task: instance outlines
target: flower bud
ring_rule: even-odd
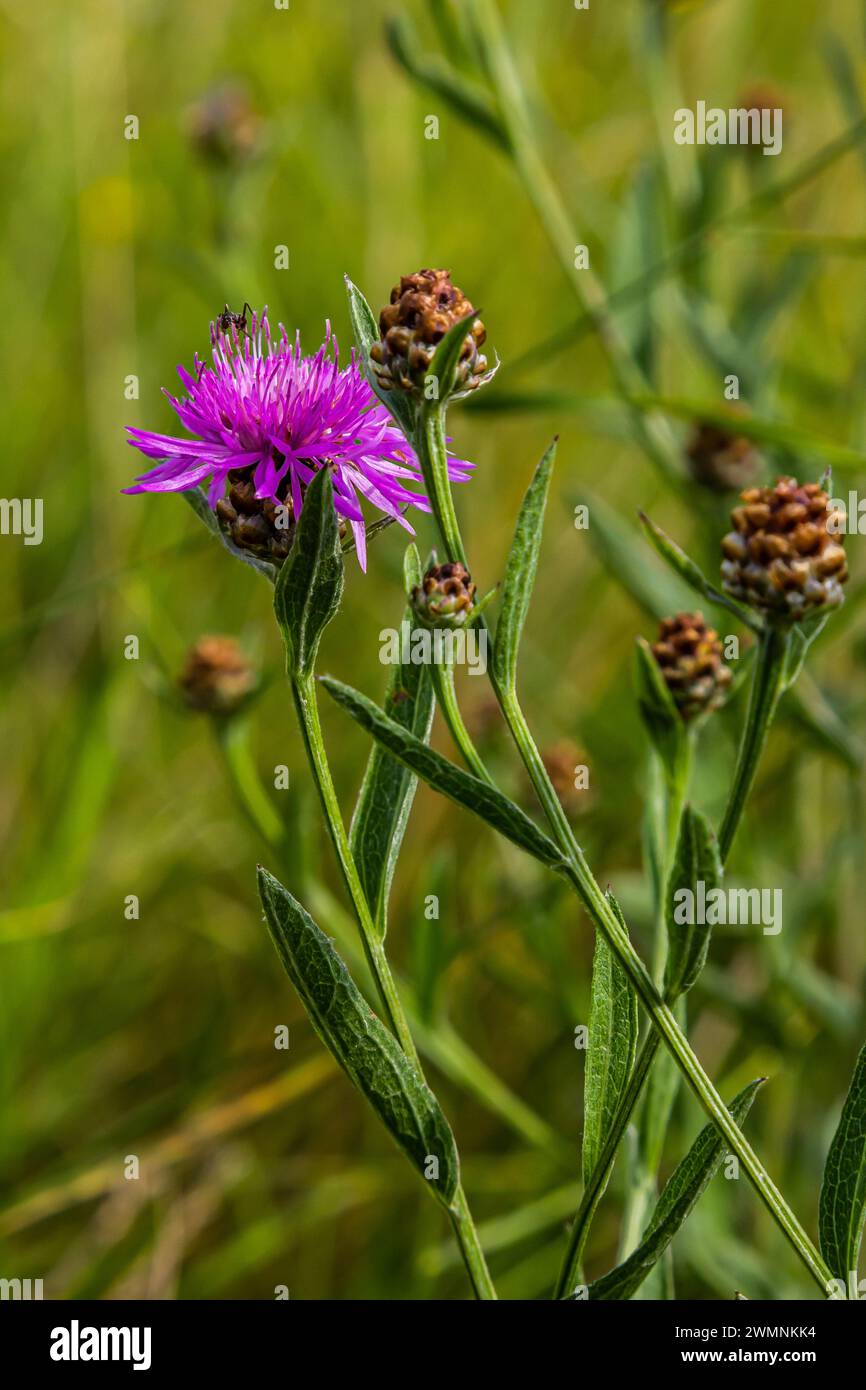
[[[391,292],[390,303],[380,313],[380,341],[371,348],[370,355],[379,386],[382,390],[422,391],[437,346],[452,327],[473,311],[473,307],[461,290],[452,283],[449,270],[424,269],[412,275],[404,276]],[[476,318],[463,343],[453,390],[454,395],[476,388],[486,380],[487,360],[479,351],[486,338],[485,326]]]
[[[681,717],[686,724],[699,715],[717,709],[723,702],[732,678],[731,670],[723,660],[721,643],[715,630],[708,627],[701,612],[679,614],[661,621],[658,639],[651,649]]]
[[[189,110],[187,118],[189,136],[194,146],[207,161],[219,166],[241,165],[254,154],[260,140],[261,120],[253,106],[246,88],[235,82],[226,82],[208,89]]]
[[[820,610],[837,607],[843,600],[842,587],[848,576],[845,552],[837,537],[828,531],[828,496],[817,483],[799,484],[794,478],[784,477],[774,487],[752,488],[742,493],[742,504],[732,511],[733,530],[722,539],[723,562],[721,567],[724,589],[735,598],[779,621],[794,622]]]
[[[192,709],[212,714],[228,714],[238,710],[256,686],[257,681],[255,672],[235,640],[231,636],[203,636],[189,651],[178,684],[186,702]]]
[[[463,625],[471,614],[475,604],[476,586],[461,562],[450,562],[442,565],[435,565],[427,571],[420,586],[413,587],[410,597],[411,605],[419,622],[428,627],[457,627]]]
[[[760,454],[750,439],[710,422],[699,422],[695,426],[686,448],[686,453],[689,469],[695,481],[714,491],[738,491],[750,484],[755,477],[760,459]]]
[[[217,500],[216,513],[223,531],[239,549],[246,550],[259,557],[281,566],[288,555],[296,529],[290,499],[278,505],[271,500],[257,498],[255,485],[250,474],[235,473],[227,497]]]
[[[571,740],[563,739],[543,749],[541,753],[543,764],[556,793],[565,808],[571,812],[588,809],[590,802],[590,793],[588,787],[583,788],[578,775],[580,769],[586,767],[586,756]]]

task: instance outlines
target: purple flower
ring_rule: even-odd
[[[253,314],[248,337],[233,325],[227,334],[211,325],[213,368],[195,356],[193,377],[180,365],[177,370],[188,394],[181,400],[166,394],[190,438],[176,438],[129,427],[130,443],[158,465],[139,477],[127,493],[184,491],[209,479],[208,500],[213,508],[225,494],[227,483],[249,478],[261,503],[289,506],[295,521],[302,510],[304,490],[316,471],[327,464],[332,467],[335,508],[352,528],[362,569],[366,568],[365,524],[360,505],[363,499],[415,534],[403,512],[407,505],[430,511],[416,455],[360,371],[353,352],[350,364],[340,369],[337,343],[328,324],[324,343],[314,357],[302,357],[299,336],[291,343],[283,325],[273,341],[265,308],[260,318]],[[453,481],[467,481],[472,464],[456,459],[448,463]]]

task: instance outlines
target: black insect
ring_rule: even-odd
[[[226,303],[223,311],[217,316],[216,323],[217,330],[220,334],[227,335],[233,327],[242,335],[247,335],[247,312],[251,317],[253,313],[251,305],[245,300],[241,313],[235,313],[231,311]]]

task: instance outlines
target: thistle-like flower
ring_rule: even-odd
[[[188,652],[183,670],[178,681],[179,688],[188,705],[195,710],[212,714],[229,714],[241,707],[256,686],[256,675],[250,663],[235,640],[227,636],[203,636]]]
[[[730,667],[724,662],[721,643],[716,631],[708,627],[701,612],[679,614],[661,621],[658,639],[651,649],[681,717],[686,724],[701,714],[713,711],[722,704],[732,676]]]
[[[761,456],[750,439],[710,422],[699,422],[695,427],[686,447],[686,456],[691,474],[698,483],[714,491],[738,491],[747,486],[755,477]]]
[[[837,537],[828,530],[829,498],[818,483],[801,484],[787,476],[771,487],[749,489],[742,493],[742,504],[732,511],[733,530],[722,539],[723,562],[722,566],[723,586],[729,594],[780,622],[796,622],[817,611],[835,608],[843,601],[842,587],[848,576],[845,552]]]
[[[386,391],[395,389],[407,392],[421,392],[437,346],[452,327],[473,312],[473,307],[461,289],[454,285],[448,270],[423,269],[412,275],[404,276],[391,292],[390,303],[380,313],[380,341],[371,348],[370,354],[379,387]],[[493,374],[487,372],[487,360],[479,351],[486,339],[486,330],[480,320],[476,318],[463,343],[452,396],[458,397],[483,384]]]
[[[476,586],[464,566],[459,562],[450,562],[440,565],[433,565],[425,574],[421,585],[412,589],[410,599],[413,610],[419,622],[428,627],[461,627],[472,614],[475,607]]]
[[[129,428],[130,444],[159,463],[126,492],[171,492],[192,489],[209,479],[208,499],[234,543],[279,562],[286,557],[307,486],[317,470],[327,465],[332,469],[335,510],[353,532],[361,567],[366,569],[366,527],[360,504],[365,501],[414,534],[404,514],[408,506],[430,511],[417,458],[351,357],[350,365],[340,368],[337,344],[328,326],[325,341],[314,357],[303,357],[298,336],[292,343],[281,324],[278,338],[272,339],[266,311],[252,317],[248,334],[233,321],[225,329],[211,324],[212,367],[195,357],[193,375],[177,367],[187,395],[182,399],[167,396],[191,438],[180,438]],[[467,481],[471,464],[452,458],[448,470],[453,481]]]

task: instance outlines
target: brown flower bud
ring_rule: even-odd
[[[188,111],[187,122],[190,139],[204,158],[218,165],[226,166],[240,164],[250,158],[259,143],[262,122],[251,101],[247,89],[237,82],[228,81],[210,88]]]
[[[475,604],[476,585],[472,582],[470,574],[459,561],[432,566],[425,575],[421,585],[413,588],[410,598],[413,609],[419,621],[427,626],[436,627],[443,626],[452,627],[464,625]]]
[[[280,566],[289,553],[296,528],[290,499],[286,499],[278,506],[271,501],[256,498],[254,485],[249,470],[231,474],[231,483],[227,497],[218,500],[215,509],[222,529],[237,547]]]
[[[798,621],[817,610],[837,607],[843,600],[842,587],[848,576],[845,552],[837,537],[828,530],[828,496],[817,483],[801,484],[786,476],[773,487],[747,489],[741,496],[743,504],[732,511],[733,530],[722,539],[723,562],[721,566],[724,589],[737,599],[781,621]]]
[[[567,810],[572,811],[589,809],[589,789],[581,787],[578,773],[586,764],[586,757],[571,740],[563,739],[542,750],[542,759],[545,769],[557,795]]]
[[[256,686],[256,677],[252,667],[235,640],[231,636],[203,636],[189,651],[178,684],[187,703],[192,709],[213,714],[226,714],[237,710]]]
[[[697,482],[715,491],[738,491],[753,482],[760,460],[760,454],[750,439],[710,422],[698,422],[695,427],[686,448],[686,454],[691,474]]]
[[[437,346],[452,327],[473,311],[473,307],[462,291],[452,283],[449,270],[424,269],[412,275],[402,277],[391,293],[390,302],[380,313],[380,341],[371,348],[370,355],[380,388],[384,390],[396,389],[408,392],[421,390]],[[457,394],[483,384],[487,366],[486,358],[479,351],[486,338],[485,326],[476,318],[463,344],[454,389]]]
[[[701,612],[678,614],[661,622],[657,641],[651,649],[683,721],[688,722],[701,714],[718,708],[723,702],[732,678],[730,667],[723,660],[721,643],[715,630],[708,627]]]

